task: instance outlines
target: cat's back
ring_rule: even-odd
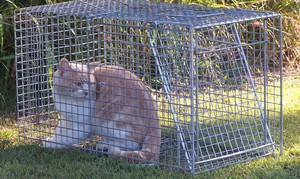
[[[111,78],[112,77],[119,78],[119,80],[126,79],[135,79],[137,80],[138,78],[135,74],[130,72],[129,70],[123,68],[123,67],[112,65],[96,65],[98,66],[93,65],[91,65],[95,67],[95,72],[96,76],[100,78],[101,79],[105,79],[105,77]]]
[[[119,91],[120,89],[127,90],[142,90],[140,91],[144,93],[149,91],[147,89],[144,85],[140,79],[133,73],[121,67],[113,65],[103,65],[96,67],[94,72],[96,81],[97,81],[107,86],[114,87],[114,88],[119,87]]]
[[[133,73],[121,67],[112,65],[102,65],[95,68],[95,78],[98,83],[102,85],[97,85],[97,97],[98,101],[102,101],[104,103],[108,103],[112,104],[113,103],[131,107],[136,109],[130,109],[134,111],[139,108],[138,113],[143,112],[146,110],[156,110],[156,104],[152,98],[151,94],[147,88],[139,78]],[[140,108],[143,107],[143,109]]]

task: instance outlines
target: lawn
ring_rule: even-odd
[[[189,174],[179,170],[171,170],[167,168],[159,166],[151,166],[141,167],[114,159],[107,158],[73,149],[56,150],[46,149],[32,145],[18,142],[17,123],[13,122],[14,114],[10,108],[1,111],[0,122],[0,178],[186,178],[193,177]],[[200,178],[300,178],[300,81],[300,77],[284,77],[284,85],[283,94],[284,98],[283,107],[284,111],[283,115],[284,123],[284,151],[282,156],[271,156],[248,162],[209,172],[203,172],[196,176]]]
[[[72,149],[58,150],[47,149],[32,145],[18,142],[17,124],[16,121],[15,100],[11,94],[15,90],[6,90],[15,84],[10,84],[7,77],[14,78],[9,70],[13,65],[14,56],[13,23],[12,13],[17,6],[23,7],[45,3],[60,2],[64,0],[48,0],[44,2],[43,0],[32,0],[27,2],[19,0],[14,1],[4,0],[0,7],[1,11],[0,18],[0,103],[0,178],[191,178],[194,176],[179,170],[173,170],[159,166],[155,166],[139,167],[133,164],[129,164],[125,162]],[[200,178],[278,178],[300,178],[300,76],[289,76],[284,78],[283,100],[284,150],[282,156],[271,156],[208,172],[203,172],[196,176]],[[290,0],[272,1],[259,0],[239,1],[227,1],[231,7],[265,10],[280,12],[283,16],[283,24],[284,40],[283,55],[286,55],[284,59],[288,61],[290,66],[298,66],[299,62],[299,50],[299,12],[300,4]],[[204,1],[194,0],[182,0],[183,3],[192,3],[217,7],[226,2],[223,0],[208,0]],[[177,2],[177,0],[160,0],[167,2]]]

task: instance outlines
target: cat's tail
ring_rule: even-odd
[[[143,144],[142,143],[142,148],[139,150],[128,151],[122,150],[118,147],[113,147],[108,150],[110,150],[109,152],[111,157],[120,158],[122,158],[130,162],[133,162],[141,160],[144,161],[158,161],[159,157],[160,149],[160,136],[151,136],[149,135],[145,137],[145,140]],[[160,130],[159,130],[156,132],[160,134]]]
[[[148,126],[144,128],[145,132],[145,136],[142,138],[144,139],[141,144],[141,149],[137,150],[131,150],[133,151],[127,150],[122,150],[118,147],[113,149],[112,153],[115,157],[120,158],[124,158],[129,161],[132,162],[139,160],[148,161],[158,161],[159,159],[160,150],[161,138],[161,131],[159,117],[157,111],[157,107],[156,103],[152,102],[151,102],[148,108],[147,112],[144,113],[150,115],[145,115],[145,118],[148,118],[147,122]],[[152,100],[151,94],[149,92],[147,100],[148,99]]]
[[[151,123],[146,130],[147,131],[142,144],[140,150],[131,150],[133,151],[127,150],[129,151],[122,150],[118,147],[113,147],[112,151],[108,152],[111,153],[113,157],[126,159],[128,161],[133,162],[138,160],[149,161],[158,161],[160,152],[161,136],[161,132],[159,120],[158,115],[157,113],[152,113],[152,119],[150,123]]]

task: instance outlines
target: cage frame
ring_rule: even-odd
[[[168,30],[175,26],[179,29],[182,27],[187,28],[186,33],[189,34],[189,44],[188,48],[192,49],[199,48],[194,42],[195,40],[194,36],[195,32],[199,31],[206,28],[215,27],[219,27],[224,25],[226,29],[228,24],[233,24],[234,33],[236,33],[237,43],[235,47],[240,55],[244,64],[249,80],[254,91],[254,95],[257,100],[259,110],[263,119],[265,142],[266,144],[255,148],[249,149],[239,152],[234,152],[230,154],[200,161],[195,158],[195,153],[200,152],[198,144],[195,148],[194,142],[191,143],[191,150],[190,152],[187,146],[187,141],[183,135],[185,133],[176,118],[176,114],[174,117],[177,133],[179,130],[179,144],[183,149],[187,164],[184,166],[179,165],[182,161],[180,156],[181,151],[179,146],[177,153],[178,159],[177,166],[172,164],[164,163],[166,161],[159,162],[159,164],[179,168],[190,171],[193,175],[203,171],[210,170],[240,162],[232,161],[231,163],[209,168],[198,168],[195,166],[201,165],[207,162],[212,162],[232,157],[241,155],[244,153],[250,153],[253,151],[258,151],[263,148],[271,146],[273,148],[273,152],[262,154],[257,157],[263,157],[263,156],[276,153],[277,147],[279,147],[279,153],[281,154],[283,150],[283,140],[282,117],[282,26],[281,28],[282,20],[280,14],[276,13],[245,10],[238,9],[234,10],[220,10],[223,12],[218,12],[219,9],[207,8],[213,10],[212,14],[196,17],[197,18],[205,18],[211,16],[216,16],[223,15],[230,11],[236,11],[247,14],[247,13],[254,14],[251,18],[247,17],[236,20],[227,19],[221,23],[218,21],[206,24],[204,23],[199,25],[197,21],[190,21],[193,23],[174,22],[170,21],[160,20],[161,16],[156,17],[150,22],[144,13],[143,16],[127,16],[122,19],[122,13],[117,14],[122,11],[117,12],[100,14],[87,13],[86,16],[81,17],[79,12],[74,13],[74,15],[80,17],[79,23],[85,22],[93,24],[93,19],[109,19],[137,22],[136,28],[148,31],[147,36],[149,40],[148,46],[150,46],[153,55],[159,72],[162,78],[163,83],[162,87],[168,99],[168,103],[172,104],[171,100],[172,96],[170,97],[172,84],[169,79],[164,77],[172,77],[165,74],[167,70],[161,68],[164,66],[161,54],[162,51],[158,51],[158,45],[152,33],[160,34],[157,32]],[[243,44],[241,40],[235,25],[240,23],[258,20],[262,20],[264,29],[262,38],[267,39],[268,34],[266,29],[268,28],[267,19],[277,18],[279,31],[277,45],[278,45],[279,77],[279,84],[280,92],[274,95],[279,95],[279,104],[275,104],[279,106],[278,112],[279,118],[274,122],[279,122],[278,127],[279,134],[275,135],[280,139],[275,142],[273,140],[273,136],[270,131],[267,119],[268,112],[267,111],[268,101],[267,97],[268,79],[268,74],[265,72],[263,75],[264,81],[263,79],[264,87],[263,93],[264,99],[259,98],[255,88],[257,85],[252,77],[252,73],[248,65],[247,56],[242,48],[250,44]],[[199,124],[198,108],[194,109],[194,105],[199,105],[199,103],[193,104],[194,100],[194,97],[198,98],[198,90],[196,90],[196,96],[194,95],[194,86],[196,89],[200,86],[194,84],[194,73],[190,73],[191,91],[190,95],[191,105],[191,126],[194,126],[194,123]],[[15,11],[15,30],[16,56],[16,61],[19,61],[18,66],[24,62],[18,60],[23,55],[20,49],[22,49],[22,42],[20,43],[20,39],[18,33],[22,28],[16,24],[21,23],[22,19],[18,21],[17,15],[22,14],[23,9]],[[24,10],[25,14],[29,13],[53,13],[50,18],[54,16],[71,17],[62,12],[54,9],[55,5],[48,5],[39,10],[38,7],[25,8]],[[179,18],[182,16],[181,12],[191,12],[184,8],[192,7],[192,9],[201,7],[195,6],[178,5],[163,3],[152,3],[158,7],[164,7],[164,5],[168,7],[179,7],[185,9],[178,14],[174,16]],[[196,52],[191,50],[188,58],[191,62],[189,67],[193,70],[198,68],[198,64],[193,62]],[[263,58],[264,63],[263,65],[264,69],[263,70],[268,72],[267,48],[267,44],[263,48],[264,57]],[[76,0],[72,2],[62,3],[66,5],[68,4],[73,5],[80,2],[82,6],[86,5],[87,6],[91,5],[89,0],[85,1],[80,0]],[[190,132],[191,133],[191,141],[194,141],[195,133],[201,132],[199,127],[196,128],[192,127]],[[23,102],[17,98],[18,110],[18,119],[22,119],[20,111],[21,109],[19,104]],[[19,79],[18,77],[20,72],[17,68],[16,73],[17,80],[16,81],[17,87],[19,87]],[[150,2],[147,1],[138,1],[137,4],[144,5]],[[130,10],[134,9],[134,0],[132,4],[128,4]],[[174,107],[170,107],[171,113],[175,114],[177,110],[171,109]],[[18,88],[17,90],[17,95],[26,93],[24,91],[20,93]],[[87,30],[86,38],[87,38],[86,42],[88,43],[89,35]],[[246,157],[245,161],[256,158],[256,157],[248,158]],[[89,25],[88,24],[86,28],[92,27],[93,28],[97,26]],[[268,40],[261,40],[260,42],[268,43]],[[207,53],[216,52],[213,50],[208,50]],[[89,53],[86,53],[86,59],[89,59]],[[41,44],[36,45],[42,50]],[[99,23],[100,26],[109,24],[102,23],[104,24]],[[122,26],[122,24],[114,23],[118,26]],[[193,18],[188,15],[184,18]],[[38,27],[40,22],[35,22]],[[100,8],[102,10],[106,8],[106,6]],[[19,123],[19,129],[23,128]],[[167,17],[172,18],[174,14]],[[43,37],[39,37],[43,42]],[[259,103],[263,100],[263,105]],[[145,23],[145,26],[139,26]],[[165,25],[170,27],[164,28]],[[195,83],[199,83],[198,79]],[[206,52],[202,51],[203,55]],[[23,73],[22,68],[21,66],[21,72]],[[47,88],[48,92],[51,90]],[[114,21],[110,24],[113,25]],[[58,8],[61,5],[57,5]],[[99,8],[97,5],[95,8]],[[62,47],[64,50],[66,47]],[[25,84],[20,86],[26,86]],[[105,1],[106,3],[110,1]],[[229,47],[224,47],[228,49]],[[228,42],[229,46],[230,42]]]

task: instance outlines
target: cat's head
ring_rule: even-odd
[[[67,60],[68,59],[62,58],[59,64],[59,69],[53,73],[53,92],[67,97],[76,98],[87,99],[91,99],[95,98],[96,88],[96,86],[94,82],[94,76],[90,74],[89,75],[89,70],[88,70],[86,65],[81,64],[77,63],[72,63]]]

